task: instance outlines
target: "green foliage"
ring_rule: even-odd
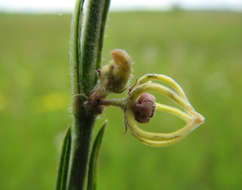
[[[71,30],[71,48],[70,46],[71,52],[70,50],[71,55],[72,83],[72,87],[73,93],[78,94],[81,92],[80,75],[82,73],[81,54],[81,46],[80,42],[81,36],[82,26],[82,22],[83,10],[84,0],[77,0],[76,3],[75,9],[73,14]]]
[[[67,177],[69,165],[70,156],[71,146],[71,128],[68,128],[63,142],[62,151],[60,159],[59,168],[58,172],[57,185],[56,190],[65,190],[66,188],[67,181]]]
[[[97,188],[97,178],[98,164],[101,147],[102,142],[104,133],[106,128],[107,122],[106,120],[105,122],[102,126],[97,135],[93,145],[92,151],[90,157],[89,166],[88,177],[88,181],[87,190],[96,190]]]
[[[81,63],[83,67],[81,78],[83,89],[82,89],[85,94],[89,96],[92,90],[95,86],[97,81],[97,70],[100,66],[101,56],[102,50],[105,25],[107,17],[110,0],[88,0],[87,12],[85,18],[84,23],[83,23],[85,27],[83,31],[83,37],[81,43]]]
[[[162,149],[152,149],[141,144],[128,135],[123,136],[123,115],[119,109],[106,109],[104,117],[109,118],[109,129],[105,133],[105,139],[100,160],[98,189],[113,189],[117,190],[132,189],[152,189],[187,190],[191,189],[202,190],[213,190],[242,189],[240,164],[242,159],[241,146],[242,135],[241,130],[242,64],[241,13],[181,12],[174,14],[169,12],[141,13],[111,13],[106,34],[104,52],[104,62],[110,59],[110,51],[115,48],[122,48],[128,51],[134,62],[134,73],[137,77],[147,73],[163,73],[169,75],[178,80],[185,89],[191,102],[195,105],[197,110],[204,114],[207,119],[206,124],[190,136],[177,145]],[[57,150],[62,139],[60,135],[71,122],[71,118],[67,112],[71,104],[69,65],[69,49],[70,15],[59,16],[9,15],[0,15],[0,122],[1,126],[0,141],[0,169],[1,189],[12,190],[20,189],[29,190],[50,190],[55,188],[56,173],[59,154]],[[161,114],[156,116],[150,125],[143,127],[147,130],[156,131],[171,131],[173,126],[183,124],[168,115]],[[97,126],[100,126],[102,121],[97,120]]]

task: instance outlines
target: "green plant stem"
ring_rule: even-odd
[[[71,155],[69,165],[67,190],[83,190],[85,185],[90,145],[92,137],[92,132],[96,117],[96,114],[90,110],[95,110],[95,107],[88,110],[84,103],[90,95],[97,82],[97,75],[96,71],[100,64],[101,60],[101,54],[103,42],[104,28],[107,16],[110,0],[88,0],[87,12],[85,18],[84,24],[82,30],[82,12],[84,0],[77,0],[76,5],[75,12],[73,16],[71,45],[72,85],[72,109],[73,117],[71,149]]]
[[[76,127],[73,129],[72,134],[72,148],[71,167],[69,173],[69,184],[68,189],[71,190],[83,190],[85,182],[89,153],[91,139],[93,126],[95,121],[95,116],[91,114],[85,114],[82,112],[83,113],[79,115],[80,116],[75,118],[74,123]]]
[[[84,187],[88,160],[89,150],[93,125],[95,120],[95,116],[91,115],[87,115],[84,105],[85,98],[79,95],[83,90],[81,79],[82,75],[81,53],[82,53],[81,49],[82,19],[82,12],[83,8],[84,0],[77,0],[74,15],[73,13],[72,24],[71,49],[71,60],[72,82],[72,94],[73,98],[72,102],[73,106],[72,110],[73,114],[73,124],[72,131],[71,156],[69,164],[68,181],[67,190],[82,190]]]

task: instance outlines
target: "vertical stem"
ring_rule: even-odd
[[[83,190],[84,188],[86,176],[87,167],[88,163],[89,152],[91,139],[93,126],[95,121],[95,115],[89,114],[85,111],[83,106],[78,107],[82,109],[80,111],[76,110],[76,114],[79,116],[74,118],[74,126],[72,133],[72,145],[71,166],[69,172],[69,184],[68,189],[71,190]],[[75,101],[77,105],[82,105],[82,101],[80,97],[78,95],[75,99]]]
[[[96,71],[100,64],[101,63],[96,63],[101,60],[101,53],[103,41],[104,28],[108,10],[110,0],[88,0],[88,6],[84,24],[82,30],[82,12],[84,0],[77,0],[75,11],[73,15],[72,29],[71,48],[72,84],[72,94],[73,98],[72,102],[73,122],[72,132],[71,155],[69,165],[67,190],[84,190],[88,162],[90,145],[93,127],[95,122],[96,115],[85,108],[84,102],[88,99],[86,97],[90,96],[92,90],[95,86],[97,81],[97,76]]]
[[[72,136],[71,151],[71,156],[69,164],[68,179],[68,183],[67,190],[82,190],[84,187],[85,177],[87,168],[89,149],[91,138],[92,128],[95,118],[93,117],[90,118],[85,114],[86,112],[83,106],[84,99],[79,95],[82,91],[82,83],[80,79],[82,71],[81,56],[81,44],[82,24],[83,8],[84,0],[77,0],[72,20],[72,25],[71,48],[71,60],[72,82],[72,94],[73,98],[72,102],[73,106],[72,110],[73,114]]]

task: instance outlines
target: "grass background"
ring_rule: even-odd
[[[163,73],[173,77],[182,85],[195,108],[206,117],[206,124],[202,126],[180,143],[167,148],[151,148],[141,144],[129,134],[123,136],[123,114],[118,108],[108,109],[98,120],[96,130],[105,118],[109,118],[109,123],[104,140],[100,163],[99,178],[99,189],[111,189],[120,190],[135,189],[202,190],[237,190],[242,189],[242,137],[241,128],[242,100],[242,13],[218,12],[129,12],[125,13],[111,13],[109,17],[102,62],[106,63],[110,58],[110,51],[115,48],[127,49],[134,62],[134,80],[145,73]],[[55,188],[57,168],[60,145],[65,129],[71,122],[69,109],[71,100],[70,93],[69,55],[70,15],[12,15],[0,14],[0,153],[0,188],[4,190],[50,190]],[[181,121],[167,114],[156,112],[156,116],[149,125],[143,128],[154,131],[171,131],[183,125]]]

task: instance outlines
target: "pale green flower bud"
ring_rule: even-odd
[[[128,83],[131,76],[131,72],[132,70],[131,66],[132,64],[131,59],[127,52],[123,50],[119,49],[116,49],[111,52],[112,59],[109,64],[103,66],[99,71],[99,78],[100,82],[99,85],[103,87],[107,92],[121,93],[122,92],[126,89]]]

